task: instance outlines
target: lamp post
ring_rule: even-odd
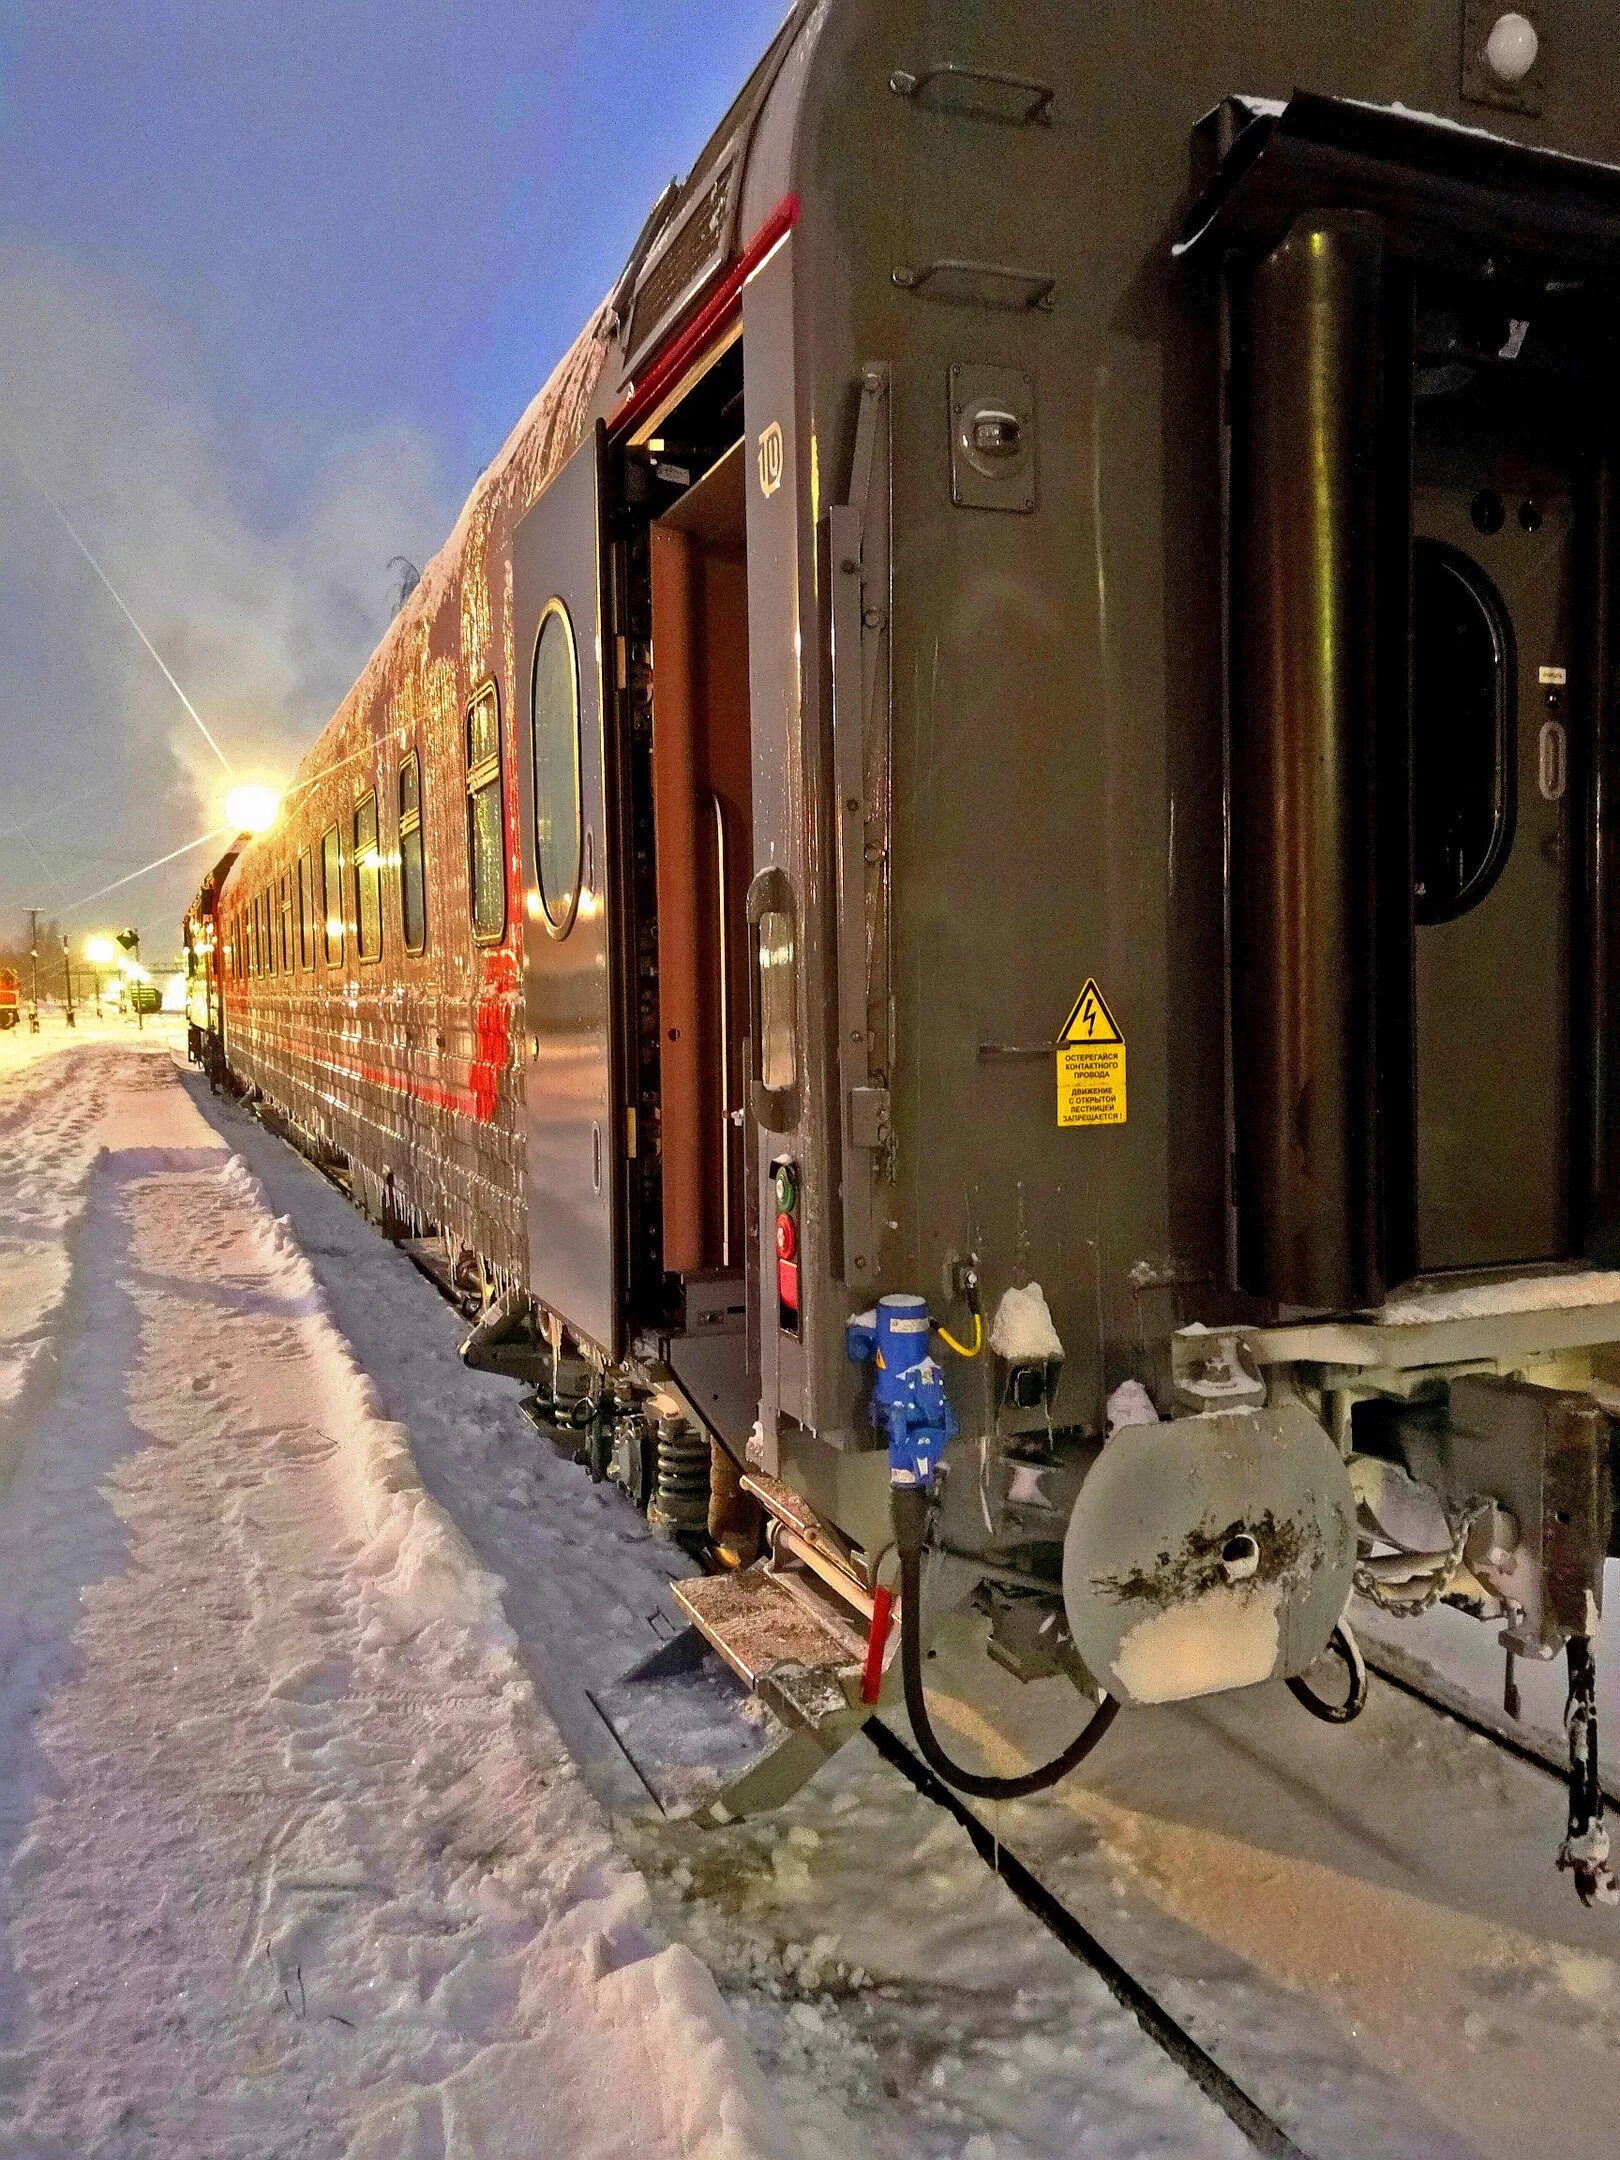
[[[38,932],[39,910],[31,907],[28,911],[30,927],[31,988],[30,993],[30,1033],[40,1032],[39,999],[39,967]]]
[[[61,947],[65,985],[65,1021],[68,1028],[73,1029],[76,1025],[72,978],[72,967],[67,937],[63,934],[61,940]]]
[[[127,927],[116,934],[115,942],[124,952],[132,964],[132,969],[138,971],[140,940],[138,929]],[[139,995],[132,992],[132,1001],[136,1012],[138,1031],[144,1032],[144,1005]],[[132,974],[132,980],[138,980],[138,976]]]

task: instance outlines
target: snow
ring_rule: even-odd
[[[1280,1587],[1253,1582],[1215,1586],[1192,1604],[1175,1605],[1144,1617],[1124,1634],[1115,1655],[1111,1677],[1124,1698],[1139,1704],[1169,1703],[1209,1694],[1218,1689],[1247,1687],[1269,1679],[1278,1662]]]
[[[1474,1319],[1528,1312],[1620,1303],[1620,1271],[1571,1270],[1457,1286],[1416,1289],[1387,1302],[1369,1316],[1384,1326],[1414,1326],[1449,1320]]]
[[[1140,1381],[1128,1379],[1118,1385],[1108,1396],[1105,1408],[1104,1432],[1106,1438],[1111,1438],[1118,1432],[1133,1426],[1151,1425],[1159,1422],[1158,1412],[1148,1391]]]
[[[1008,1286],[998,1302],[989,1337],[992,1352],[1010,1363],[1030,1363],[1060,1360],[1065,1353],[1040,1284],[1034,1281],[1026,1286]]]
[[[0,1500],[0,2148],[4,2160],[238,2160],[290,2153],[368,2160],[848,2159],[1137,2160],[1150,2153],[1235,2157],[1244,2142],[1087,1971],[1018,1908],[953,1826],[857,1741],[782,1814],[707,1834],[648,1813],[590,1698],[668,1633],[667,1581],[688,1564],[613,1492],[556,1457],[521,1416],[514,1387],[458,1364],[457,1319],[405,1259],[290,1150],[175,1064],[173,1032],[0,1043],[0,1357],[12,1379]]]
[[[1530,142],[1443,115],[1410,107],[1398,101],[1387,103],[1345,97],[1337,102],[1371,112],[1407,119],[1433,129],[1474,139],[1493,147],[1521,151],[1529,150],[1541,158],[1554,160],[1588,174],[1614,176],[1620,167],[1538,142]],[[1290,100],[1240,93],[1231,100],[1257,119],[1281,117]],[[1171,257],[1180,258],[1194,248],[1208,228],[1206,224],[1172,244]]]
[[[727,2160],[790,2151],[773,2103],[706,1969],[654,1926],[644,1883],[621,1855],[517,1657],[495,1582],[420,1483],[404,1432],[381,1416],[290,1230],[191,1104],[155,1029],[140,1052],[91,1046],[1,1082],[0,1220],[35,1247],[57,1239],[59,1293],[23,1316],[40,1382],[12,1396],[12,1472],[0,1518],[0,1760],[6,1763],[0,1854],[8,1862],[6,1960],[0,1968],[0,2086],[15,2108],[0,2133],[7,2154],[196,2154],[671,2155]]]

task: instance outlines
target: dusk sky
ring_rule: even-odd
[[[0,942],[29,902],[63,916],[73,935],[136,922],[153,956],[169,952],[207,850],[87,904],[72,904],[220,822],[220,767],[43,498],[56,495],[235,763],[281,777],[325,722],[387,623],[393,556],[424,563],[447,533],[463,498],[619,268],[654,196],[693,159],[780,19],[786,0],[202,0],[0,0]]]

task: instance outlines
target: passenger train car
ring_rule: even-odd
[[[199,1043],[404,1235],[446,1238],[482,1302],[467,1354],[532,1376],[543,1421],[681,1528],[702,1526],[706,1465],[720,1569],[677,1594],[773,1712],[779,1745],[714,1810],[766,1805],[894,1692],[940,1772],[973,1793],[1028,1790],[1074,1766],[1116,1712],[1281,1677],[1320,1716],[1353,1716],[1365,1685],[1348,1600],[1414,1613],[1444,1598],[1492,1626],[1512,1656],[1569,1658],[1576,1771],[1565,1860],[1584,1896],[1610,1895],[1591,1713],[1620,1377],[1620,969],[1613,820],[1620,116],[1607,92],[1620,26],[1616,0],[1185,6],[1173,0],[803,0],[518,427],[288,792],[279,824],[224,863],[193,917],[220,970]],[[1002,1778],[960,1759],[931,1722],[921,1649],[952,1637],[1050,1704],[1051,1759]]]

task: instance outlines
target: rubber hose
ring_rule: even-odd
[[[1288,1677],[1285,1684],[1298,1701],[1315,1717],[1330,1724],[1347,1724],[1359,1716],[1367,1701],[1368,1681],[1366,1667],[1354,1638],[1347,1626],[1342,1623],[1336,1626],[1327,1646],[1346,1666],[1350,1688],[1345,1701],[1338,1703],[1316,1693],[1300,1674]]]
[[[900,1560],[901,1654],[904,1701],[917,1745],[925,1760],[945,1781],[968,1796],[1009,1801],[1053,1787],[1086,1758],[1108,1730],[1119,1710],[1118,1700],[1104,1694],[1086,1725],[1065,1750],[1046,1764],[1019,1776],[1001,1777],[968,1770],[950,1758],[935,1733],[927,1707],[922,1667],[921,1618],[922,1543],[928,1505],[926,1492],[916,1489],[896,1491],[894,1502],[897,1546]]]

